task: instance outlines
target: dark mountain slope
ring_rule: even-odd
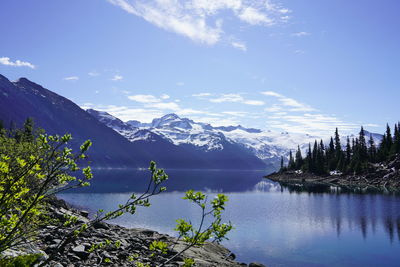
[[[94,145],[90,150],[88,154],[95,165],[110,166],[145,166],[151,158],[150,154],[146,151],[142,151],[129,142],[114,131],[104,125],[88,114],[77,105],[71,101],[48,90],[39,85],[32,82],[24,77],[13,83],[9,81],[3,76],[0,75],[0,117],[3,121],[5,126],[15,123],[17,127],[21,126],[24,120],[28,117],[32,117],[36,125],[44,129],[50,134],[58,134],[71,133],[73,137],[72,146],[76,148],[86,139],[91,139]]]
[[[252,155],[233,150],[212,154],[197,150],[190,147],[177,146],[154,133],[140,131],[135,134],[142,135],[147,134],[149,138],[131,142],[106,125],[71,101],[25,78],[22,78],[15,82],[11,82],[5,77],[0,74],[0,118],[6,127],[13,124],[20,127],[27,117],[32,117],[38,127],[45,129],[48,134],[58,134],[71,133],[73,137],[71,146],[77,149],[84,140],[89,139],[93,140],[93,145],[89,152],[90,159],[95,166],[110,167],[147,167],[150,160],[156,160],[160,166],[170,168],[229,168],[235,169],[264,168],[265,164]]]

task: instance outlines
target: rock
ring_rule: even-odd
[[[89,216],[89,212],[85,210],[81,210],[79,211],[80,215],[81,215],[86,218],[90,217]]]
[[[267,267],[265,265],[260,263],[254,262],[251,263],[247,266],[252,267]]]
[[[89,255],[89,253],[85,251],[85,246],[83,245],[79,245],[73,248],[72,249],[72,250],[79,258],[83,259],[87,259]]]
[[[102,229],[109,230],[110,228],[106,223],[102,222],[97,222],[93,224],[93,227],[96,229]]]

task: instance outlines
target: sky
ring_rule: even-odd
[[[0,5],[0,73],[11,80],[25,77],[73,101],[82,107],[106,111],[125,121],[134,120],[149,122],[154,118],[170,113],[215,125],[239,125],[267,130],[326,135],[331,135],[337,126],[342,133],[357,133],[361,125],[373,132],[383,132],[387,122],[392,125],[399,120],[400,78],[400,18],[398,14],[400,4],[399,0],[334,0],[87,0],[44,0],[38,1],[16,0],[1,0]]]

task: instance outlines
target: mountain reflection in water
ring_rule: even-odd
[[[152,208],[139,210],[137,215],[132,216],[128,215],[119,218],[113,222],[128,227],[145,227],[169,234],[175,234],[173,230],[176,218],[185,218],[194,221],[198,220],[198,209],[183,199],[183,192],[189,189],[206,191],[212,196],[218,192],[226,193],[230,199],[223,217],[233,222],[235,229],[229,234],[230,240],[223,243],[236,254],[239,261],[259,261],[271,266],[396,266],[400,259],[400,201],[398,194],[371,192],[361,189],[348,189],[317,185],[306,186],[281,184],[262,178],[265,173],[257,171],[215,171],[193,170],[166,170],[170,177],[166,184],[169,191],[152,199]],[[128,198],[131,192],[140,192],[147,184],[149,171],[123,170],[97,171],[91,188],[86,188],[60,196],[73,204],[85,208],[93,212],[101,208],[111,210]]]

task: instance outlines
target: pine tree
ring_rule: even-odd
[[[368,159],[368,152],[366,143],[365,134],[363,127],[362,126],[359,135],[359,160],[362,162],[366,162]]]
[[[326,152],[327,162],[328,166],[328,170],[331,171],[336,169],[335,152],[335,148],[333,139],[331,136],[330,140],[329,147]]]
[[[338,132],[338,128],[336,128],[335,133],[335,161],[338,162],[341,156],[342,150],[341,146],[340,137]]]
[[[301,152],[299,145],[295,156],[295,165],[297,170],[301,169],[301,168],[303,165],[303,160]]]
[[[387,157],[387,141],[386,132],[383,136],[380,144],[378,150],[377,160],[380,162],[385,161]]]
[[[350,163],[351,161],[352,150],[351,149],[350,138],[348,137],[347,136],[346,152],[346,166],[347,168]]]
[[[314,170],[312,155],[311,148],[311,144],[309,143],[307,154],[307,157],[306,162],[307,162],[306,166],[306,170],[312,173]]]
[[[371,134],[370,133],[370,137],[368,143],[369,143],[368,152],[369,161],[373,163],[377,162],[376,161],[376,156],[377,152],[374,140]]]
[[[400,131],[399,126],[400,128],[400,122],[399,124],[395,124],[393,140],[393,145],[390,152],[391,155],[395,155],[395,154],[400,152]]]
[[[388,154],[391,150],[391,148],[393,144],[393,139],[391,134],[391,130],[388,124],[387,123],[386,138],[387,144],[386,142],[387,147],[386,148]]]
[[[292,153],[292,150],[290,150],[289,156],[289,160],[288,169],[290,170],[294,170],[295,168],[295,164]]]

